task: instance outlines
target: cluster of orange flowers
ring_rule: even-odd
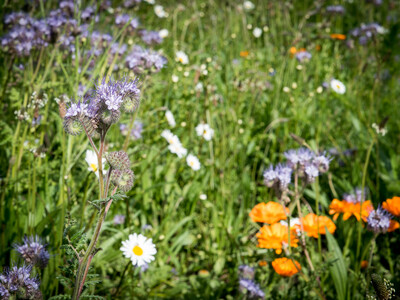
[[[289,213],[289,209],[278,203],[272,201],[267,203],[259,203],[253,208],[249,215],[254,222],[265,223],[265,224],[256,235],[258,239],[258,248],[274,249],[277,254],[281,254],[284,246],[289,244],[289,234],[288,227],[278,222],[282,220],[286,220]],[[297,224],[290,227],[290,247],[298,247],[298,232],[302,229],[306,232],[308,236],[318,238],[318,234],[326,234],[326,227],[330,233],[335,233],[336,227],[332,220],[325,216],[318,216],[312,213],[310,213],[302,219],[300,221],[302,225]],[[280,258],[271,263],[275,271],[282,276],[291,276],[297,273],[301,268],[299,263],[287,258]]]
[[[374,208],[370,200],[365,201],[361,204],[360,202],[355,203],[344,200],[341,201],[335,198],[331,203],[329,207],[329,214],[334,215],[332,219],[337,220],[338,217],[342,212],[344,221],[348,220],[351,216],[355,216],[358,221],[360,221],[360,217],[365,223],[369,215]],[[395,197],[392,199],[388,199],[382,203],[382,208],[386,210],[394,216],[400,217],[400,197]],[[400,223],[394,220],[390,220],[390,226],[387,232],[391,232],[399,228],[400,228]]]

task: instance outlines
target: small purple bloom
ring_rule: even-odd
[[[379,206],[378,209],[372,211],[369,215],[367,219],[367,228],[377,234],[380,233],[386,233],[388,230],[390,226],[390,222],[392,218],[391,214]]]
[[[240,265],[238,269],[239,277],[247,279],[253,279],[255,275],[255,269],[247,265]]]
[[[119,225],[124,224],[125,220],[125,215],[118,214],[120,215],[115,215],[114,219],[113,220],[113,224],[115,225]]]
[[[266,170],[265,170],[263,174],[264,180],[264,184],[268,187],[272,187],[272,186],[277,178],[277,175],[272,165],[270,165],[270,167]]]
[[[247,294],[251,298],[258,298],[262,299],[265,297],[265,293],[263,292],[258,284],[252,280],[243,278],[240,278],[239,281],[239,288],[242,293]]]
[[[318,177],[319,173],[318,169],[315,165],[311,164],[305,166],[305,172],[307,179],[308,182],[314,182],[315,178]]]
[[[25,261],[28,264],[37,266],[43,269],[47,266],[50,258],[50,255],[46,249],[46,244],[44,244],[41,238],[37,236],[32,236],[30,237],[24,237],[23,244],[15,244],[14,247],[17,252],[18,252]]]
[[[310,60],[312,56],[311,53],[310,53],[306,51],[299,51],[301,52],[297,52],[296,55],[295,54],[297,60],[301,63],[307,61],[309,61]]]

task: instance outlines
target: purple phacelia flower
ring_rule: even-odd
[[[377,234],[380,233],[386,233],[388,230],[390,226],[390,222],[392,218],[392,216],[390,213],[383,209],[379,206],[376,210],[371,211],[367,219],[367,228]]]
[[[21,267],[14,266],[9,269],[6,269],[0,276],[0,294],[2,297],[2,299],[9,299],[7,297],[24,295],[24,299],[43,299],[39,288],[40,281],[36,278],[31,277],[32,266],[30,265],[26,266],[24,265]]]
[[[140,33],[142,40],[142,41],[148,45],[159,44],[161,44],[163,40],[158,31],[155,31],[141,30]]]
[[[332,15],[344,15],[345,13],[345,8],[343,6],[339,5],[331,5],[326,7],[326,13]]]
[[[299,51],[301,52],[297,52],[295,56],[297,60],[301,63],[307,61],[309,61],[310,60],[312,56],[311,53],[310,53],[306,51]]]
[[[20,254],[27,264],[33,265],[43,269],[46,267],[49,261],[50,257],[49,253],[46,249],[46,245],[39,236],[32,236],[30,237],[24,237],[23,244],[15,244],[14,247],[16,251]]]
[[[120,215],[115,215],[114,219],[113,220],[113,224],[115,225],[119,225],[124,224],[125,220],[125,215],[118,214]]]
[[[275,182],[277,178],[277,175],[275,171],[273,166],[271,164],[268,169],[264,171],[263,175],[264,179],[264,184],[268,187],[272,187]]]
[[[242,278],[249,279],[253,279],[255,275],[255,269],[247,265],[240,265],[238,268],[239,277]]]
[[[318,169],[314,164],[310,164],[305,166],[305,172],[307,180],[310,183],[314,182],[315,178],[318,177],[319,173]]]
[[[265,293],[263,292],[258,284],[252,280],[243,278],[240,278],[239,281],[239,288],[242,293],[248,295],[249,298],[257,298],[262,299],[265,297]]]
[[[368,192],[368,191],[365,187],[364,192],[363,194],[362,189],[358,188],[357,187],[354,191],[354,193],[346,194],[343,195],[343,199],[347,202],[356,204],[357,203],[364,202],[366,199]]]
[[[291,181],[292,169],[287,165],[279,164],[275,169],[277,179],[278,179],[279,184],[279,188],[282,190],[286,190]]]

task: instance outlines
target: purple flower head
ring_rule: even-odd
[[[305,172],[307,180],[310,183],[314,182],[315,178],[318,177],[319,173],[318,169],[314,164],[310,164],[305,166]]]
[[[131,29],[135,29],[138,28],[139,24],[139,22],[137,18],[133,18],[131,19],[131,16],[127,14],[120,14],[122,15],[118,15],[115,20],[115,24],[120,27],[122,27],[125,25],[131,20],[130,22],[130,27]]]
[[[238,269],[239,277],[241,278],[250,279],[254,279],[255,271],[255,269],[247,265],[240,265]]]
[[[249,298],[263,299],[265,298],[265,294],[261,289],[259,285],[255,282],[249,279],[244,278],[240,278],[239,281],[239,287],[240,291],[244,294],[246,294],[250,297]]]
[[[367,219],[367,228],[375,233],[386,233],[388,230],[390,226],[390,222],[392,218],[392,216],[390,213],[383,209],[379,206],[376,210],[371,211]]]
[[[82,12],[81,15],[81,19],[85,21],[89,21],[94,15],[95,11],[95,8],[91,6],[86,7]]]
[[[362,193],[362,189],[358,188],[357,187],[354,191],[354,193],[346,194],[343,195],[343,199],[347,202],[356,204],[362,201],[364,202],[367,196],[368,192],[368,191],[365,187],[364,192],[365,193]]]
[[[289,151],[284,152],[284,156],[286,157],[288,165],[294,169],[296,169],[297,165],[300,161],[300,158],[298,154],[297,150],[293,149],[287,150]]]
[[[118,214],[120,215],[115,215],[114,219],[113,220],[113,224],[115,225],[119,225],[124,224],[125,220],[125,215]]]
[[[301,52],[297,52],[296,55],[295,54],[297,60],[301,63],[307,61],[309,61],[310,60],[312,56],[311,53],[310,53],[306,51],[299,51]]]
[[[288,165],[280,164],[275,168],[276,176],[277,178],[279,183],[279,187],[282,191],[287,189],[287,188],[291,181],[292,169]]]
[[[71,103],[70,107],[69,107],[65,116],[66,117],[78,117],[82,115],[86,115],[87,113],[88,104],[82,101],[79,101],[75,103]]]
[[[157,31],[155,31],[141,30],[140,33],[142,40],[142,41],[148,45],[159,44],[161,44],[163,40],[159,34],[159,32]]]
[[[159,72],[164,66],[167,62],[167,59],[159,54],[158,52],[140,47],[141,46],[135,46],[130,54],[126,58],[126,63],[127,67],[137,73],[141,73],[146,70],[154,72]]]
[[[16,251],[20,254],[27,264],[38,266],[40,268],[44,269],[47,265],[50,258],[50,255],[46,249],[46,244],[44,244],[41,238],[37,236],[31,236],[29,237],[24,237],[23,244],[15,244],[14,247]]]
[[[7,299],[12,295],[24,295],[26,299],[41,299],[41,294],[39,288],[40,283],[38,279],[31,277],[32,266],[30,265],[26,266],[24,265],[21,267],[14,266],[9,269],[5,270],[0,276],[0,294],[2,297],[2,299]]]
[[[314,157],[315,156],[314,152],[313,152],[307,148],[299,148],[297,151],[298,156],[299,160],[299,164],[302,166],[306,166]]]
[[[113,55],[117,54],[121,56],[125,53],[127,49],[127,45],[126,44],[122,44],[120,47],[119,43],[113,43],[110,50],[112,55]]]
[[[264,184],[268,187],[272,187],[275,182],[277,178],[277,174],[274,170],[274,169],[273,165],[270,165],[268,169],[264,171],[263,175],[264,179]]]
[[[345,13],[345,8],[343,6],[339,5],[331,5],[326,7],[326,13],[332,15],[344,15]]]
[[[146,263],[138,268],[140,268],[140,273],[144,273],[149,267],[149,265],[150,264]]]
[[[324,173],[328,171],[329,169],[329,165],[332,158],[328,156],[325,152],[315,156],[313,159],[313,164],[318,168],[319,172]]]

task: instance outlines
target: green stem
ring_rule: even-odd
[[[364,198],[364,193],[366,178],[367,170],[373,146],[375,142],[373,139],[368,149],[366,159],[363,170],[363,174],[362,181],[361,189],[360,212],[360,217],[358,229],[357,247],[356,258],[356,266],[357,274],[360,270],[359,255],[360,254],[361,244],[362,224],[362,209]]]

